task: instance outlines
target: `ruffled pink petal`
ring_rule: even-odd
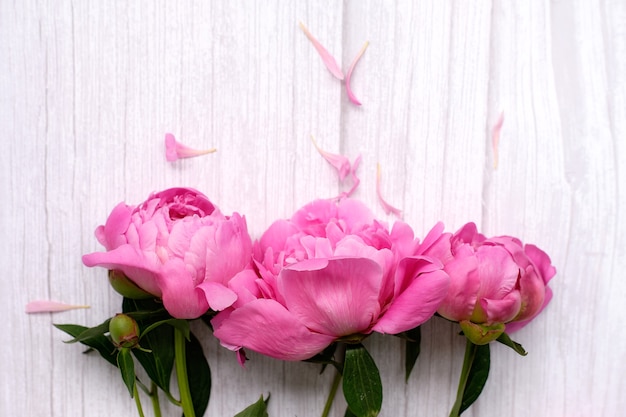
[[[346,192],[340,194],[339,198],[349,197],[355,192],[358,187],[360,183],[360,179],[356,174],[357,169],[361,161],[361,155],[358,155],[352,165],[350,172],[351,179],[353,184],[351,188]]]
[[[257,299],[231,312],[224,312],[229,316],[224,319],[220,317],[223,313],[219,313],[212,321],[214,328],[214,334],[223,345],[243,347],[277,359],[297,361],[307,359],[320,352],[334,340],[333,336],[321,334],[310,331],[307,327],[282,305],[275,300],[263,299]]]
[[[521,329],[534,319],[537,315],[543,311],[549,303],[552,298],[553,294],[550,288],[546,286],[545,290],[545,294],[544,301],[540,309],[532,316],[524,320],[510,322],[506,324],[506,332],[510,334]]]
[[[545,284],[542,278],[537,272],[533,266],[530,264],[522,274],[519,280],[519,290],[521,297],[521,308],[518,315],[514,318],[517,320],[522,321],[534,316],[542,308],[544,301],[546,289]]]
[[[382,197],[381,188],[381,173],[380,164],[377,164],[376,188],[377,195],[385,213],[388,215],[392,213],[397,216],[401,218],[402,211],[395,207],[391,205]]]
[[[160,261],[155,253],[144,253],[137,249],[129,245],[124,245],[108,252],[99,252],[83,255],[82,260],[84,265],[91,267],[97,266],[112,270],[117,270],[121,271],[131,280],[142,289],[158,297],[161,296],[161,291],[157,282],[157,276],[161,265]]]
[[[335,59],[320,43],[309,31],[304,24],[300,21],[299,25],[309,40],[313,45],[318,52],[328,70],[330,71],[333,76],[340,80],[344,80],[344,76],[342,71]]]
[[[503,298],[501,299],[481,299],[480,302],[482,309],[486,316],[485,322],[490,324],[495,323],[506,323],[514,319],[520,310],[522,301],[519,291],[512,291]]]
[[[449,277],[443,270],[435,270],[430,272],[420,274],[393,302],[383,316],[374,326],[373,330],[380,333],[397,334],[419,326],[433,316],[442,301],[446,295],[449,283]]]
[[[361,103],[355,96],[352,91],[351,86],[351,79],[353,71],[356,65],[364,53],[370,43],[366,41],[364,45],[361,49],[351,64],[347,73],[345,82],[346,86],[346,91],[349,99],[353,104],[357,105],[361,105]]]
[[[383,271],[380,265],[372,260],[364,258],[341,258],[328,260],[316,259],[303,261],[284,269],[279,276],[279,288],[284,296],[287,308],[313,331],[338,337],[367,331],[380,314],[379,296]]]
[[[191,148],[177,141],[173,135],[168,132],[165,137],[166,159],[168,162],[172,162],[182,158],[189,158],[216,152],[217,151],[215,148],[204,150],[199,150]]]
[[[444,269],[448,274],[450,278],[450,285],[447,294],[438,310],[439,314],[450,320],[457,321],[465,320],[470,318],[475,306],[480,286],[480,278],[478,274],[478,264],[472,249],[467,246],[461,246],[457,252],[455,258],[449,262],[445,264]]]
[[[190,272],[185,266],[184,262],[180,258],[175,258],[164,264],[162,274],[159,275],[159,283],[162,290],[162,297],[164,306],[171,316],[176,318],[185,319],[192,319],[197,318],[208,311],[209,305],[206,292],[201,289],[196,287]]]
[[[29,314],[38,313],[48,313],[61,312],[76,309],[85,309],[91,307],[87,305],[72,305],[54,301],[46,300],[36,300],[30,302],[26,305],[25,312]]]
[[[549,282],[556,273],[555,267],[551,265],[551,261],[549,256],[543,251],[536,246],[531,244],[524,245],[524,251],[534,264],[539,272],[545,284]]]
[[[493,166],[496,170],[498,166],[498,152],[501,130],[503,125],[504,117],[504,112],[502,111],[492,129],[492,142],[493,156],[494,160],[493,161]]]
[[[209,306],[209,308],[215,311],[221,311],[231,306],[236,301],[237,297],[236,293],[222,284],[215,282],[206,281],[196,286],[203,291]]]
[[[500,246],[493,246],[483,245],[478,248],[476,252],[476,257],[478,260],[478,271],[481,282],[481,287],[478,294],[479,298],[495,299],[501,299],[514,290],[517,284],[520,271],[520,267],[514,262],[509,251]]]
[[[97,228],[95,232],[95,235],[100,244],[101,244],[108,250],[114,249],[128,242],[124,236],[131,222],[132,213],[134,209],[134,207],[127,206],[125,203],[121,202],[113,209],[104,225]]]

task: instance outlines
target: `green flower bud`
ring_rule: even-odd
[[[153,298],[155,296],[143,290],[127,277],[121,271],[115,270],[109,270],[108,277],[110,283],[114,290],[125,297],[132,299],[144,299]]]
[[[139,338],[139,328],[137,322],[129,316],[124,314],[117,314],[109,321],[109,332],[114,345],[119,348],[133,348],[138,346]]]
[[[470,341],[476,345],[484,345],[498,338],[505,330],[505,325],[502,323],[497,323],[492,325],[478,324],[467,320],[459,321],[460,325],[464,334]]]

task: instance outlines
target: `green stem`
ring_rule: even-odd
[[[151,385],[150,396],[151,400],[155,417],[160,417],[162,416],[160,406],[158,394],[158,389],[155,383],[153,381]]]
[[[450,413],[449,417],[459,417],[463,399],[463,397],[468,379],[469,373],[476,355],[477,349],[478,346],[473,343],[468,339],[466,337],[466,345],[463,364],[462,371],[460,376],[456,399],[453,407]]]
[[[328,417],[332,405],[342,377],[342,374],[337,369],[335,374],[327,400],[321,417]]]
[[[137,388],[137,384],[135,383],[133,387],[133,397],[134,397],[139,416],[142,417],[144,417],[144,415],[141,403],[139,396],[139,393]]]
[[[176,371],[183,412],[185,417],[195,417],[195,412],[193,406],[189,385],[186,362],[185,337],[181,330],[177,328],[175,330],[175,357]]]

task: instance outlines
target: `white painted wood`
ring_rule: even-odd
[[[100,249],[92,233],[118,201],[141,202],[151,191],[182,184],[203,190],[226,212],[244,212],[255,237],[274,219],[287,216],[312,198],[334,196],[345,188],[308,140],[311,134],[325,150],[363,158],[359,172],[362,182],[355,194],[389,222],[375,199],[376,162],[381,163],[384,194],[421,236],[439,219],[452,230],[472,219],[488,234],[512,234],[547,250],[557,268],[552,305],[533,324],[514,335],[530,353],[523,359],[500,345],[492,348],[492,373],[482,396],[466,416],[618,416],[625,407],[626,339],[619,331],[626,291],[622,273],[626,268],[626,146],[626,4],[619,0],[589,1],[441,2],[243,2],[29,2],[0,1],[0,128],[4,152],[0,153],[0,191],[6,202],[2,217],[0,312],[5,319],[0,398],[0,415],[57,416],[137,415],[114,368],[98,359],[80,355],[81,346],[62,344],[66,338],[51,323],[97,324],[120,309],[120,298],[108,288],[104,271],[83,267],[79,256]],[[254,355],[244,371],[202,326],[193,326],[203,335],[215,382],[207,416],[229,416],[271,391],[270,416],[319,416],[332,376],[307,363],[284,363]],[[453,326],[436,319],[424,325],[422,353],[410,382],[403,383],[400,341],[376,336],[366,341],[382,372],[385,399],[381,416],[446,416],[453,402],[464,347]],[[371,42],[353,75],[353,90],[364,106],[349,104],[342,84],[331,76],[296,23],[303,21],[346,69],[365,41]],[[217,147],[218,153],[171,164],[164,162],[163,136],[169,131],[194,148]],[[35,298],[91,305],[91,309],[50,315],[24,315],[24,305]],[[502,109],[505,113],[498,170],[493,169],[489,130]],[[332,413],[340,417],[346,404],[339,395]],[[163,415],[178,415],[176,408],[167,407]]]

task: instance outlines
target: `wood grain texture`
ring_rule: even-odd
[[[543,315],[514,336],[531,353],[523,359],[501,345],[492,348],[492,373],[482,396],[464,416],[619,416],[625,408],[626,338],[619,331],[626,291],[622,273],[626,268],[626,5],[622,0],[437,2],[431,1],[245,2],[0,1],[0,130],[3,134],[0,158],[0,191],[6,202],[2,217],[0,311],[6,321],[0,396],[0,415],[55,416],[137,415],[115,368],[81,353],[81,346],[62,344],[66,338],[51,323],[96,324],[120,310],[120,298],[108,288],[104,271],[83,267],[80,255],[100,249],[92,233],[118,201],[140,202],[153,190],[182,185],[201,189],[225,211],[245,213],[251,233],[257,237],[275,218],[286,217],[310,199],[334,196],[347,189],[309,141],[312,134],[323,149],[363,159],[359,170],[362,183],[355,194],[389,222],[376,198],[376,163],[381,164],[383,193],[389,202],[403,209],[403,218],[422,236],[439,219],[452,231],[471,219],[487,234],[512,234],[547,250],[559,272],[551,284],[556,297]],[[202,326],[193,326],[203,337],[215,382],[207,416],[229,416],[271,391],[270,416],[319,416],[333,375],[307,363],[283,363],[254,354],[244,371]],[[452,404],[463,354],[463,342],[452,325],[436,319],[424,325],[422,354],[408,383],[403,383],[402,344],[393,338],[372,336],[366,342],[380,368],[384,386],[383,416],[446,416]],[[331,76],[298,26],[302,20],[346,70],[365,41],[371,42],[353,74],[352,85],[362,107],[349,103],[343,85]],[[194,148],[219,148],[216,154],[166,164],[162,140],[167,131]],[[91,305],[91,309],[51,315],[24,315],[24,304],[37,298]],[[490,129],[502,109],[505,114],[497,170],[493,169]],[[332,415],[341,416],[346,405],[339,394]],[[179,415],[172,406],[163,415]]]

